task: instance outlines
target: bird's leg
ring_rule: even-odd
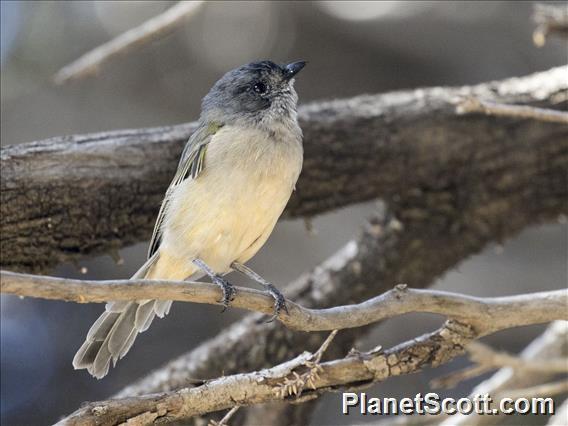
[[[235,287],[222,277],[214,272],[205,262],[200,259],[194,259],[193,263],[209,276],[212,282],[220,286],[223,292],[223,297],[221,301],[223,305],[223,309],[222,312],[224,312],[234,298],[236,293]]]
[[[243,264],[239,263],[235,261],[231,264],[231,268],[238,272],[242,273],[254,281],[262,285],[275,300],[274,305],[274,314],[268,322],[270,322],[277,318],[279,314],[282,309],[288,314],[288,310],[285,301],[285,299],[281,292],[271,283],[263,278],[255,272]]]

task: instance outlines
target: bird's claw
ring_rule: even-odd
[[[277,319],[279,315],[282,310],[288,314],[289,312],[287,307],[285,298],[279,290],[271,284],[266,286],[267,290],[274,300],[274,313],[271,318],[266,323],[270,323]]]
[[[236,293],[236,289],[233,285],[223,278],[219,277],[214,277],[213,282],[222,288],[223,296],[220,302],[223,306],[222,313],[226,310],[230,303],[235,297]]]

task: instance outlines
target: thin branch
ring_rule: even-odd
[[[533,20],[537,25],[533,33],[533,41],[536,46],[543,47],[549,34],[553,34],[564,38],[568,38],[568,8],[563,1],[560,5],[556,4],[534,4]]]
[[[317,364],[320,362],[323,355],[339,331],[336,329],[337,330],[333,330],[322,344],[321,346],[316,352],[311,362]]]
[[[482,113],[488,115],[509,117],[518,118],[528,118],[542,121],[568,124],[568,113],[562,111],[550,109],[546,109],[528,106],[503,104],[487,101],[483,101],[477,98],[469,97],[457,105],[457,114],[478,113]]]
[[[315,353],[309,356],[302,364],[307,367],[307,371],[301,374],[292,371],[292,377],[284,377],[282,382],[275,387],[274,392],[282,399],[292,395],[299,397],[307,385],[312,389],[316,389],[316,382],[320,377],[320,373],[324,371],[320,364],[321,358],[337,334],[339,330],[333,330]],[[307,400],[312,399],[312,395],[308,395],[301,398],[298,398],[294,402],[300,402],[300,399],[304,402]]]
[[[236,405],[228,411],[224,417],[219,421],[218,422],[213,420],[210,421],[209,426],[228,426],[229,421],[236,412],[240,409],[240,405]]]
[[[288,386],[300,377],[299,372],[306,368],[306,361],[313,358],[313,354],[305,353],[288,362],[269,369],[251,373],[223,377],[209,381],[200,386],[160,394],[91,403],[84,406],[58,424],[62,425],[100,425],[113,424],[135,416],[153,414],[160,410],[160,421],[174,421],[225,409],[237,405],[247,405],[284,400],[291,401],[309,399],[316,395],[349,386],[359,386],[385,380],[391,377],[417,372],[427,365],[438,366],[449,361],[462,353],[467,343],[485,333],[495,329],[490,324],[483,330],[474,331],[469,325],[455,321],[448,321],[438,331],[421,336],[385,351],[372,351],[367,353],[351,352],[347,357],[319,364],[319,373],[312,381],[310,389],[298,386],[292,395],[281,392],[282,386]]]
[[[411,289],[399,284],[394,289],[361,303],[324,309],[308,309],[287,299],[288,314],[282,313],[278,319],[288,328],[304,331],[322,331],[359,327],[411,312],[423,312],[444,315],[466,322],[477,328],[497,330],[514,326],[548,322],[559,319],[568,319],[568,289],[494,298],[482,298],[432,290]],[[110,300],[128,300],[155,299],[217,304],[222,297],[219,287],[213,284],[194,282],[179,282],[144,280],[87,281],[22,274],[1,271],[1,292],[15,295],[81,302],[102,302]],[[234,307],[269,314],[273,311],[273,300],[270,295],[256,290],[239,287],[232,303]]]
[[[110,59],[131,49],[154,40],[166,34],[185,21],[197,11],[203,1],[197,0],[195,1],[180,1],[162,13],[152,18],[138,26],[125,32],[108,42],[95,48],[61,69],[54,75],[54,82],[57,84],[62,84],[72,80],[83,78],[90,75],[96,74],[102,65]]]

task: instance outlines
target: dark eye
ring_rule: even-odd
[[[263,94],[267,92],[268,91],[268,87],[265,83],[261,82],[257,82],[253,87],[254,91],[260,94]]]

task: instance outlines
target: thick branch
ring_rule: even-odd
[[[534,180],[557,200],[566,195],[566,178],[563,172],[568,166],[568,128],[559,124],[516,118],[500,118],[482,115],[457,115],[455,105],[461,99],[472,96],[491,102],[527,105],[560,109],[565,105],[556,100],[568,87],[565,67],[526,77],[469,87],[424,89],[311,104],[300,109],[300,118],[305,137],[305,164],[296,192],[286,211],[287,217],[310,216],[343,206],[380,197],[405,207],[406,213],[413,214],[410,204],[432,192],[439,196],[438,204],[459,213],[460,203],[476,202],[482,214],[494,214],[501,208],[497,205],[485,207],[483,198],[473,199],[491,190],[526,198],[524,206],[540,202],[529,198],[541,197],[540,191],[521,194],[521,189]],[[148,238],[164,191],[172,176],[183,145],[194,128],[193,123],[170,127],[120,131],[64,137],[3,148],[1,154],[1,263],[3,268],[22,271],[43,271],[60,262],[115,249]]]
[[[194,14],[202,2],[200,1],[180,1],[162,13],[138,26],[129,30],[108,42],[88,52],[70,64],[67,65],[57,72],[53,79],[56,84],[62,84],[72,80],[79,79],[96,73],[103,64],[112,58],[142,44],[147,43],[160,37],[172,30]]]
[[[359,327],[407,313],[418,312],[440,314],[469,324],[475,329],[490,329],[490,323],[494,330],[568,318],[568,289],[504,297],[488,298],[475,297],[441,291],[409,289],[404,285],[399,285],[390,291],[361,303],[322,309],[308,309],[287,299],[286,303],[289,313],[282,313],[278,319],[289,328],[304,331],[323,331]],[[20,274],[1,271],[1,292],[22,296],[82,302],[104,302],[110,300],[131,300],[154,299],[216,304],[223,298],[219,287],[213,284],[194,282],[175,282],[144,280],[87,281]],[[274,301],[270,295],[251,289],[239,288],[231,306],[271,315]]]
[[[348,386],[354,386],[381,381],[394,376],[414,373],[429,365],[438,366],[463,353],[464,346],[473,339],[498,330],[489,318],[475,330],[465,323],[450,320],[439,330],[404,343],[384,352],[379,350],[366,353],[352,352],[345,358],[319,364],[310,362],[314,357],[309,354],[303,354],[288,362],[263,371],[223,377],[209,381],[200,386],[154,395],[91,403],[83,407],[62,421],[60,425],[99,425],[114,424],[142,416],[153,416],[152,421],[174,421],[228,408],[238,405],[248,405],[283,400],[309,400],[315,395]]]

